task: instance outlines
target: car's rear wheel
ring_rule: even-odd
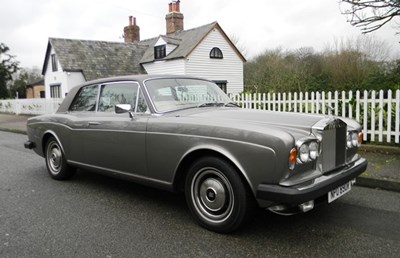
[[[45,151],[45,157],[47,169],[51,177],[57,180],[64,180],[68,179],[74,175],[76,171],[76,169],[67,164],[63,151],[58,141],[54,137],[50,137],[47,141]]]
[[[186,200],[193,216],[200,225],[210,230],[222,233],[226,233],[231,232],[239,228],[245,220],[254,199],[251,195],[247,187],[239,175],[237,169],[224,160],[216,157],[206,157],[196,161],[189,170],[185,185]]]

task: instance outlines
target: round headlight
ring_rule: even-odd
[[[311,160],[315,160],[318,156],[318,143],[314,141],[309,144],[309,155]]]
[[[299,149],[299,157],[301,162],[304,163],[308,162],[310,157],[309,154],[309,146],[306,144],[302,144]]]
[[[358,134],[357,132],[353,132],[351,135],[352,146],[354,147],[358,146]]]

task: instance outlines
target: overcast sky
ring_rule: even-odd
[[[165,16],[168,10],[168,4],[172,0],[30,0],[2,0],[0,12],[0,43],[6,44],[10,49],[10,54],[15,55],[22,67],[42,67],[49,36],[54,37],[74,39],[98,40],[122,42],[123,27],[128,25],[128,17],[131,15],[137,18],[137,22],[140,27],[141,39],[151,38],[165,33]],[[275,0],[181,0],[181,11],[184,15],[184,28],[189,29],[216,21],[220,24],[228,36],[235,36],[240,40],[240,44],[246,49],[246,58],[250,59],[266,50],[280,47],[285,50],[292,50],[302,47],[312,47],[317,51],[323,50],[326,46],[338,40],[358,37],[362,34],[359,29],[353,27],[347,22],[345,16],[341,15],[338,0],[287,0],[283,1]],[[400,58],[400,35],[395,36],[394,24],[391,24],[372,34],[376,39],[384,41],[391,49],[391,56]]]

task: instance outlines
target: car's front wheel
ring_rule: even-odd
[[[67,164],[63,151],[58,141],[54,137],[50,137],[47,141],[45,151],[45,157],[47,169],[51,177],[57,180],[64,180],[68,179],[74,175],[76,171],[76,169]]]
[[[189,170],[185,185],[185,193],[187,202],[192,214],[198,223],[202,226],[213,231],[223,233],[229,233],[239,228],[245,220],[254,199],[238,173],[236,168],[224,160],[216,157],[206,157],[196,161]]]

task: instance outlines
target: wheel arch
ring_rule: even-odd
[[[244,169],[234,157],[227,152],[219,150],[204,147],[193,150],[189,151],[181,160],[176,170],[173,182],[173,190],[180,192],[184,191],[184,187],[187,174],[187,171],[194,161],[203,157],[211,156],[220,158],[227,162],[235,168],[238,172],[238,176],[240,176],[242,180],[252,193],[253,191],[252,186],[250,181],[248,177],[244,171]]]
[[[65,156],[65,152],[62,144],[60,140],[56,134],[53,131],[49,130],[43,134],[41,145],[42,149],[41,149],[43,154],[45,154],[45,151],[46,145],[48,141],[51,137],[54,137],[56,139],[60,146]]]

